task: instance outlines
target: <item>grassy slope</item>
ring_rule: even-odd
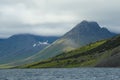
[[[24,67],[22,68],[27,67],[37,68],[44,67],[61,67],[63,66],[59,66],[57,65],[66,64],[66,62],[71,61],[69,60],[73,61],[78,60],[73,57],[81,54],[82,54],[82,53],[95,48],[96,47],[106,42],[104,39],[104,41],[100,41],[93,44],[90,44],[86,46],[80,48],[73,51],[67,52],[68,53],[63,53],[59,55],[57,55],[57,56],[52,58],[38,63],[34,63],[27,65],[22,66],[21,68]],[[63,67],[65,67],[64,65]]]
[[[22,66],[16,67],[19,68],[45,68],[60,67],[65,67],[69,68],[74,67],[91,67],[95,66],[101,61],[112,56],[113,55],[117,53],[112,54],[114,53],[112,52],[115,52],[115,49],[118,48],[119,48],[120,44],[120,36],[119,36],[112,38],[113,39],[99,41],[88,45],[72,51],[65,53],[63,53],[47,60],[40,62],[30,64]]]

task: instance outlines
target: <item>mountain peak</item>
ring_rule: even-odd
[[[77,25],[70,31],[64,35],[64,39],[65,38],[72,40],[78,44],[85,45],[91,43],[89,42],[94,42],[99,40],[109,38],[117,34],[112,33],[106,28],[104,28],[100,27],[98,23],[93,21],[90,22],[85,20],[83,21]]]
[[[96,30],[100,29],[100,27],[97,22],[93,21],[90,22],[85,20],[83,21],[76,26],[78,28],[81,30],[86,29],[92,29]]]
[[[84,20],[80,23],[84,23],[84,24],[89,22],[86,20]]]
[[[79,23],[81,24],[88,24],[90,23],[99,24],[95,21],[90,21],[84,20]]]

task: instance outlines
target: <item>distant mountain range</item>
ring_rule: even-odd
[[[0,64],[10,63],[18,60],[24,59],[31,56],[40,51],[47,46],[48,46],[53,42],[58,39],[58,37],[52,36],[46,37],[48,36],[39,36],[28,34],[17,34],[19,35],[14,35],[6,39],[0,39]]]
[[[37,62],[48,59],[49,58],[53,57],[60,54],[64,52],[68,52],[77,48],[84,46],[88,44],[93,43],[97,41],[110,38],[116,35],[118,34],[116,34],[111,32],[107,29],[105,28],[101,28],[98,24],[97,22],[93,22],[83,21],[77,25],[71,30],[64,35],[60,38],[54,42],[53,43],[42,50],[40,51],[36,54],[18,62],[11,65],[21,65],[18,63],[20,63],[24,64]]]

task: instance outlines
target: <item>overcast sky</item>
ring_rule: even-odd
[[[62,35],[68,31],[83,20],[93,21],[97,21],[102,27],[106,27],[111,31],[119,33],[120,31],[120,0],[0,0],[0,37],[8,37],[14,34],[27,33],[41,35],[52,36],[58,36]]]

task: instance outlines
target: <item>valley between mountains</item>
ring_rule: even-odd
[[[116,33],[111,32],[106,28],[102,27],[101,28],[97,22],[83,21],[82,22],[78,24],[71,30],[62,36],[60,37],[50,36],[52,37],[44,37],[29,35],[28,34],[24,35],[16,35],[6,40],[2,39],[0,40],[0,44],[5,46],[0,46],[2,52],[0,52],[0,68],[65,68],[84,67],[120,67],[120,61],[119,63],[120,57],[120,35]],[[4,55],[3,53],[4,51]]]

